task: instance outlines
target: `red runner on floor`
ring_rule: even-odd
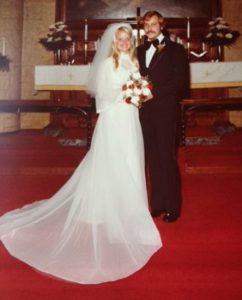
[[[182,217],[176,223],[166,224],[160,220],[155,220],[163,240],[164,246],[149,262],[143,269],[128,278],[115,282],[96,285],[80,285],[62,281],[49,277],[34,270],[30,267],[10,256],[2,245],[0,245],[0,294],[2,300],[37,300],[50,299],[67,300],[79,299],[90,300],[95,299],[104,300],[135,299],[172,300],[240,300],[242,296],[241,280],[242,276],[242,220],[241,216],[242,206],[241,196],[242,190],[242,174],[187,174],[182,170],[183,209]],[[36,200],[49,197],[65,182],[69,175],[44,174],[28,175],[17,174],[13,175],[0,174],[0,181],[1,198],[0,203],[0,214]],[[63,162],[58,158],[60,166],[74,166],[78,162],[70,159],[70,164]],[[200,151],[199,159],[201,163],[206,164],[207,155],[205,150],[203,157]],[[30,147],[26,150],[16,151],[24,157],[29,155]],[[36,160],[34,162],[34,169],[42,166],[37,164],[39,150],[35,149]],[[76,153],[76,149],[68,149],[69,158]],[[1,161],[4,161],[3,152],[7,161],[7,151],[1,152],[0,146]],[[179,165],[183,167],[184,152],[180,157]],[[56,147],[55,151],[56,155],[62,151],[67,151]],[[41,162],[48,166],[48,156]],[[53,165],[53,157],[51,156],[49,163]],[[79,152],[81,160],[83,153]],[[23,158],[20,163],[25,163]]]

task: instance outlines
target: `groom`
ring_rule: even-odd
[[[146,35],[144,44],[137,48],[140,67],[140,71],[143,76],[147,76],[153,85],[153,99],[145,103],[140,110],[140,117],[144,138],[146,159],[151,187],[151,195],[150,199],[151,213],[153,217],[158,217],[164,213],[163,221],[168,222],[174,222],[179,218],[181,211],[181,194],[180,179],[176,156],[176,130],[178,118],[178,110],[179,100],[183,97],[188,85],[188,63],[186,54],[183,47],[179,44],[173,42],[162,33],[164,29],[164,19],[160,13],[156,11],[148,11],[143,17],[143,27]]]

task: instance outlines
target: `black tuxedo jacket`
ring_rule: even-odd
[[[144,104],[144,110],[150,112],[162,114],[167,116],[167,114],[171,117],[172,112],[173,112],[178,101],[184,97],[188,96],[189,86],[189,66],[186,52],[181,45],[171,41],[165,36],[165,45],[163,49],[156,51],[152,59],[148,68],[147,69],[145,64],[146,56],[146,48],[142,45],[137,48],[137,52],[140,68],[141,75],[146,76],[148,75],[148,79],[153,83],[153,99]]]

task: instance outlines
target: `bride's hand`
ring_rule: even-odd
[[[146,102],[152,99],[153,98],[153,94],[151,92],[150,95],[145,98],[142,102]]]

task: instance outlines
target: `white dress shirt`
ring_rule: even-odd
[[[151,61],[153,56],[156,51],[156,48],[152,43],[150,47],[146,52],[146,67],[148,67]],[[160,41],[158,42],[161,42],[163,40],[164,36],[162,33],[156,38]]]

